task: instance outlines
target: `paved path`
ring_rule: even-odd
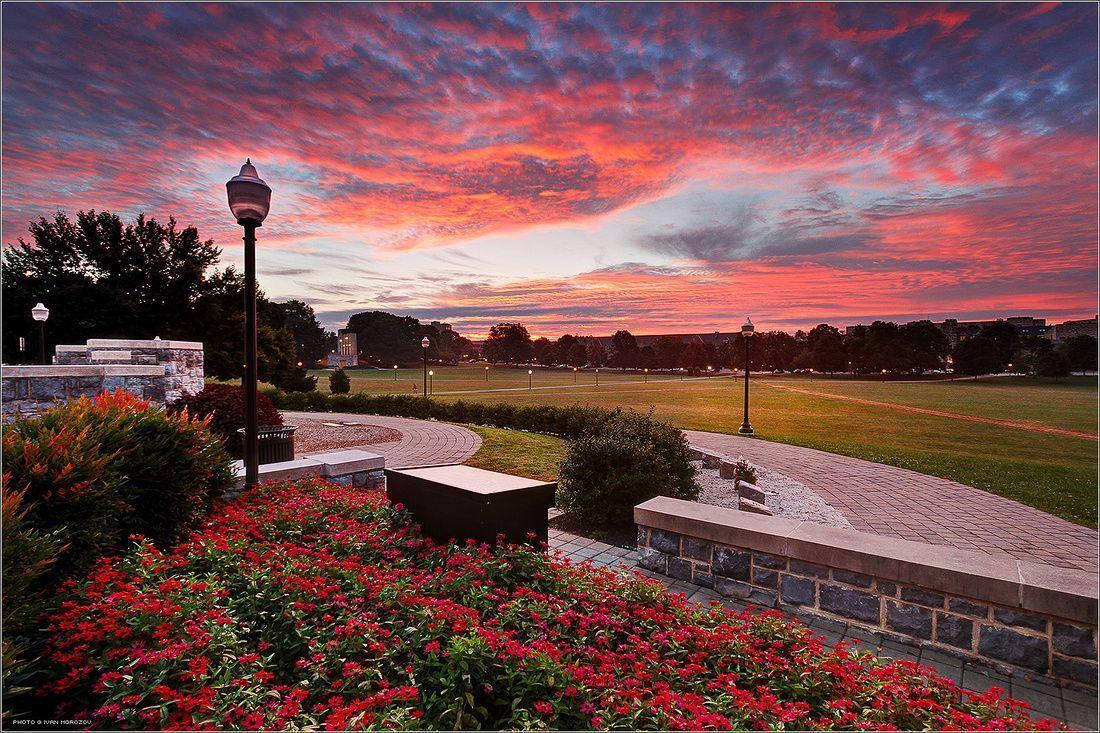
[[[481,445],[481,438],[475,432],[460,426],[419,419],[343,413],[311,412],[283,412],[284,417],[288,423],[293,424],[295,418],[303,418],[379,426],[394,429],[401,433],[400,440],[363,446],[363,449],[384,456],[388,469],[424,465],[461,463],[477,452]]]
[[[1008,675],[980,663],[954,656],[926,645],[905,643],[837,620],[791,613],[832,646],[842,640],[851,648],[869,651],[882,656],[913,661],[935,668],[939,674],[956,682],[966,689],[983,692],[993,685],[1001,687],[1008,696],[1025,701],[1034,708],[1033,717],[1054,718],[1068,723],[1070,727],[1081,730],[1097,730],[1097,692],[1062,686],[1054,679],[1021,673]],[[705,606],[712,600],[734,610],[743,610],[746,604],[738,599],[723,597],[707,588],[642,569],[637,566],[638,557],[635,551],[550,528],[548,547],[569,560],[637,572],[660,581],[672,591],[682,593],[692,602]]]
[[[1070,568],[1097,573],[1098,532],[1019,503],[970,486],[900,468],[802,447],[738,436],[686,430],[691,446],[716,452],[735,458],[739,455],[802,482],[846,516],[856,530]]]

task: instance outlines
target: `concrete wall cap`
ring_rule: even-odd
[[[86,347],[122,349],[148,349],[152,348],[161,349],[197,350],[203,349],[203,342],[145,339],[89,339]]]
[[[884,580],[903,583],[1051,615],[1095,625],[1097,621],[1098,577],[1087,572],[1018,561],[1010,558],[887,537],[807,522],[798,522],[660,496],[635,506],[634,517],[637,524],[724,544],[778,555],[875,576]]]
[[[353,473],[383,469],[385,465],[385,460],[382,456],[364,450],[351,449],[309,454],[308,458],[321,464],[322,475],[328,477],[341,476]]]
[[[162,365],[100,364],[79,364],[65,365],[45,364],[43,365],[33,365],[3,366],[2,373],[3,378],[43,378],[77,376],[162,376],[164,372]]]

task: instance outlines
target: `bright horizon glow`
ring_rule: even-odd
[[[224,183],[250,157],[273,190],[271,212],[259,236],[259,278],[269,297],[310,302],[326,327],[342,326],[353,312],[376,309],[451,323],[463,334],[481,339],[497,321],[521,320],[534,335],[737,331],[746,313],[765,331],[873,321],[1034,315],[1054,321],[1095,316],[1097,298],[1096,5],[309,5],[217,4],[22,4],[3,7],[3,242],[14,243],[32,218],[92,208],[193,224],[224,248],[223,264],[240,264],[239,232],[224,208]]]

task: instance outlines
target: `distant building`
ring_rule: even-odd
[[[328,366],[335,367],[358,366],[357,334],[353,330],[347,329],[342,329],[337,332],[337,349],[328,355],[326,359]]]
[[[1046,323],[1046,319],[1036,318],[1029,316],[1021,316],[1003,319],[976,321],[961,321],[951,318],[938,322],[932,322],[946,337],[953,349],[960,341],[965,341],[980,334],[983,328],[1000,323],[1006,323],[1013,326],[1020,336],[1034,336],[1046,338],[1050,337],[1050,328]],[[846,335],[865,324],[857,324],[853,326],[846,326],[844,330]]]
[[[1063,323],[1052,326],[1052,340],[1056,342],[1061,342],[1073,336],[1082,335],[1088,335],[1096,338],[1098,335],[1098,320],[1095,316],[1090,319],[1071,321],[1067,321]]]
[[[452,324],[447,323],[438,321],[432,321],[429,325],[435,329],[440,332],[453,330]]]

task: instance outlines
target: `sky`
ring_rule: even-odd
[[[240,234],[227,209],[224,184],[249,156],[273,190],[271,213],[258,234],[260,287],[275,300],[304,299],[328,327],[341,326],[351,313],[376,309],[453,323],[463,334],[481,338],[496,322],[519,320],[535,335],[733,331],[749,315],[761,330],[924,318],[1036,315],[1055,321],[1095,315],[1097,307],[1097,6],[1093,4],[936,5],[720,4],[693,5],[15,4],[3,4],[3,243],[12,245],[38,216],[92,209],[176,219],[223,247],[223,265],[242,262]]]

